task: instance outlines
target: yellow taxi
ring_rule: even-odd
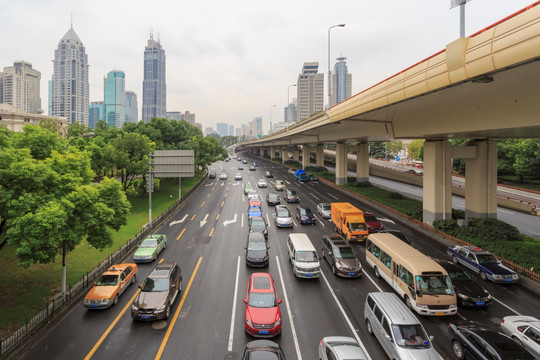
[[[118,303],[119,297],[128,287],[131,284],[135,283],[136,279],[136,275],[138,268],[136,264],[132,263],[127,263],[125,264],[117,264],[109,267],[94,284],[92,288],[85,297],[84,302],[84,306],[91,309],[107,308],[114,304]]]

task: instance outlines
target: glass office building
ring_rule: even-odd
[[[121,128],[126,119],[126,106],[125,83],[125,73],[120,70],[113,70],[109,72],[104,80],[104,112],[105,120],[110,127]]]
[[[143,95],[142,118],[144,122],[148,122],[154,117],[161,118],[165,118],[166,114],[166,59],[165,52],[160,43],[159,38],[156,42],[151,34],[144,52],[144,68]]]

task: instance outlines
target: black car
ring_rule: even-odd
[[[264,236],[261,232],[252,232],[248,234],[247,242],[245,247],[246,251],[246,266],[257,267],[264,267],[268,266],[269,262],[268,248]]]
[[[481,307],[485,307],[492,304],[492,298],[488,291],[483,288],[475,282],[472,279],[467,273],[458,266],[449,261],[443,260],[436,260],[448,273],[457,296],[458,304],[462,306]]]
[[[389,233],[393,235],[409,245],[411,245],[411,240],[406,237],[403,233],[397,230],[385,230],[381,232]]]
[[[268,205],[272,205],[274,206],[280,204],[280,197],[275,193],[269,192],[266,197],[267,203]]]
[[[244,352],[241,360],[268,360],[266,359],[274,360],[284,360],[286,359],[281,348],[279,344],[268,340],[257,340],[249,342],[245,345]]]
[[[265,219],[261,216],[254,216],[249,219],[249,232],[259,232],[263,234],[266,240],[268,237],[267,225]]]
[[[299,220],[301,224],[310,224],[314,225],[315,223],[315,217],[311,210],[307,207],[297,206],[296,211],[296,216]]]
[[[293,190],[285,189],[284,196],[285,200],[289,203],[290,202],[299,202],[300,199],[299,198],[298,194]]]
[[[466,323],[456,322],[448,324],[448,331],[451,338],[453,351],[458,359],[466,359],[491,360],[495,359],[506,360],[517,360],[534,359],[534,356],[530,354],[515,341],[495,328],[486,327],[480,324],[469,322]]]
[[[216,172],[212,172],[214,171],[210,172],[209,173],[209,178],[212,179],[216,178]]]

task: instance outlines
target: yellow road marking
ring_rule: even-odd
[[[216,220],[218,220],[220,216],[219,212],[216,217]]]
[[[201,207],[203,207],[205,203],[203,200],[203,204],[202,202]]]
[[[196,214],[194,214],[190,221],[192,221],[196,216]]]
[[[224,200],[221,205],[222,208],[224,205]]]
[[[207,198],[209,198],[211,193],[210,192],[207,196]]]
[[[178,236],[176,240],[179,240],[180,238],[186,230],[186,228],[184,228],[180,234]]]
[[[202,260],[202,257],[200,257],[192,275],[188,284],[185,290],[180,303],[174,315],[168,328],[164,338],[156,355],[155,360],[159,360],[161,357],[164,349],[167,343],[173,328],[174,328],[177,319],[182,308],[186,298]]]
[[[228,191],[229,189],[229,185],[226,190]]]
[[[136,296],[140,293],[140,289],[139,288],[130,300],[114,320],[106,331],[105,331],[101,337],[88,354],[84,359],[85,360],[89,360],[94,354],[109,334],[120,319],[131,305],[135,299]]]
[[[214,191],[215,187],[214,188],[213,186],[212,191]]]
[[[214,230],[214,228],[212,228],[210,233],[209,236],[209,237],[213,237],[212,236]]]
[[[226,193],[225,195],[225,199],[227,197],[228,193]]]

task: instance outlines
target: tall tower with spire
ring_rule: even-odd
[[[143,90],[143,95],[142,118],[144,122],[148,122],[154,117],[162,118],[166,117],[166,59],[165,52],[160,43],[159,36],[157,41],[153,39],[153,34],[151,34],[144,52],[144,67]]]
[[[59,116],[66,117],[69,123],[73,123],[77,122],[88,126],[89,112],[89,71],[88,58],[83,44],[75,32],[71,23],[71,27],[60,41],[56,50],[53,62],[53,73],[50,90],[52,93],[50,97],[50,106],[49,113],[54,116]]]

